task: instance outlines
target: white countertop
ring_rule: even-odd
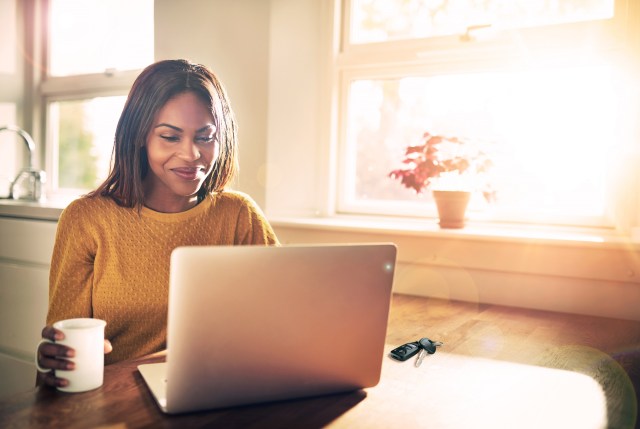
[[[22,218],[52,221],[57,221],[63,210],[75,197],[70,198],[48,199],[44,199],[38,202],[22,200],[0,199],[0,217]]]

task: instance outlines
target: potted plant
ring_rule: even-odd
[[[389,177],[400,180],[405,187],[412,189],[419,194],[431,187],[436,203],[442,228],[462,228],[464,224],[464,216],[472,191],[480,190],[487,201],[491,202],[495,200],[495,193],[487,179],[487,174],[492,166],[492,162],[484,150],[473,140],[436,135],[425,131],[422,144],[406,147],[404,163],[407,167],[394,170],[389,173]]]

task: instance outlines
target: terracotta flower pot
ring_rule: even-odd
[[[450,191],[434,190],[433,194],[437,207],[440,220],[439,224],[441,228],[463,228],[465,225],[465,213],[472,193],[463,191]]]

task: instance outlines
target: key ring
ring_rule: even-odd
[[[399,361],[405,361],[417,354],[418,355],[414,366],[418,367],[421,365],[422,361],[427,354],[434,354],[439,346],[443,345],[443,343],[439,341],[433,341],[425,337],[417,341],[404,344],[392,350],[389,355],[392,358]]]
[[[415,367],[419,367],[421,365],[424,358],[427,354],[434,354],[439,346],[443,345],[443,343],[439,341],[433,341],[427,338],[421,338],[418,343],[420,345],[421,349],[416,359],[415,363]]]

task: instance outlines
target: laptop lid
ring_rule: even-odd
[[[380,379],[397,248],[392,244],[352,244],[272,247],[258,246],[201,246],[176,248],[171,256],[167,351],[167,364],[140,365],[140,370],[150,389],[165,390],[154,394],[164,412],[174,413],[219,408],[347,391],[374,386]]]

